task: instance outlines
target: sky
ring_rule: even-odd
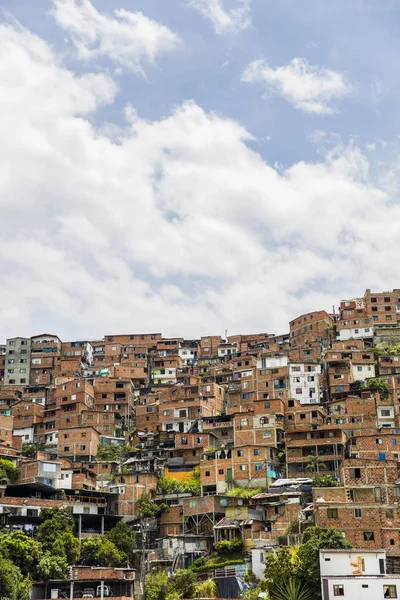
[[[0,29],[0,343],[8,337],[55,333],[65,340],[97,339],[108,333],[162,332],[166,336],[196,337],[209,334],[286,333],[289,321],[302,313],[338,306],[339,300],[362,296],[366,288],[382,291],[400,287],[399,232],[400,122],[400,5],[396,0],[57,0],[1,0]]]

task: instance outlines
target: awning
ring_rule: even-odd
[[[240,526],[241,522],[239,520],[223,518],[214,526],[214,529],[238,529]]]

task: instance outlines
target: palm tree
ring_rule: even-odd
[[[288,580],[281,584],[276,586],[276,589],[270,592],[270,600],[314,600],[314,595],[312,591],[305,583],[299,579],[292,577],[288,579]]]
[[[320,469],[323,470],[327,469],[326,468],[326,464],[324,462],[322,457],[318,456],[310,455],[308,458],[308,462],[306,468],[306,470],[313,471],[313,472],[318,474]]]

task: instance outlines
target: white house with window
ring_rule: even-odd
[[[289,365],[289,375],[290,395],[302,404],[310,404],[319,403],[321,393],[319,380],[321,372],[321,365],[315,364],[293,363]]]
[[[400,575],[391,575],[386,573],[386,551],[378,549],[351,549],[347,550],[320,550],[321,585],[322,591],[322,600],[333,600],[337,598],[356,600],[378,600],[388,598],[400,598]]]
[[[351,364],[351,368],[354,381],[360,381],[362,382],[369,378],[375,377],[375,364]]]
[[[374,332],[374,328],[370,326],[362,327],[358,327],[356,326],[351,328],[340,329],[337,340],[340,341],[346,341],[350,339],[358,339],[373,338]]]
[[[395,428],[395,423],[394,406],[377,406],[377,415],[378,425],[384,428]]]

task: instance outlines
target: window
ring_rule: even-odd
[[[237,452],[237,456],[244,456],[244,451],[242,450],[238,450]]]
[[[242,397],[244,398],[242,399],[249,399],[250,397],[250,393],[244,393]]]
[[[248,426],[249,422],[248,423],[248,419],[243,418],[241,419],[240,420],[240,425],[241,427]]]
[[[337,519],[338,517],[338,509],[336,508],[328,508],[327,511],[327,518]]]
[[[93,415],[87,415],[87,420],[93,420]]]
[[[344,587],[341,583],[340,585],[335,585],[333,586],[333,590],[334,596],[344,596]]]
[[[245,471],[246,469],[246,465],[240,465],[240,467],[239,467],[241,471]]]
[[[268,403],[264,403],[264,408],[270,408],[271,405],[270,402],[266,402]]]
[[[361,476],[361,469],[359,468],[350,468],[349,471],[349,477],[354,478],[360,478]]]
[[[383,597],[386,598],[397,598],[397,586],[395,585],[383,585]]]
[[[263,431],[262,433],[262,437],[265,438],[271,438],[272,436],[272,435],[271,431]]]
[[[86,449],[86,446],[84,445],[80,445],[79,449],[82,451]]]
[[[188,437],[181,437],[181,444],[184,445],[188,445]]]
[[[196,501],[192,500],[189,503],[189,508],[195,508],[196,506]]]
[[[302,388],[296,388],[296,395],[301,395],[302,393]]]
[[[362,518],[362,509],[359,508],[355,508],[354,510],[354,514],[355,518]]]
[[[68,446],[64,446],[64,452],[68,452],[70,449],[70,447]]]
[[[392,319],[392,315],[385,315],[386,321],[391,321]]]
[[[224,469],[219,469],[218,472],[219,475],[223,475],[224,473]]]
[[[390,297],[384,297],[384,302],[386,303],[390,303],[391,299]]]
[[[260,449],[254,449],[254,455],[256,456],[260,456]]]
[[[374,490],[374,497],[376,502],[378,502],[382,501],[382,489],[379,487],[375,487]]]
[[[385,409],[381,409],[381,416],[384,417],[390,417],[390,410]]]
[[[374,532],[368,531],[364,531],[363,535],[364,541],[374,541]]]
[[[206,477],[210,477],[210,471],[206,471],[205,474]]]
[[[69,434],[64,434],[64,439],[68,439],[69,438]]]
[[[170,415],[170,411],[168,410],[164,410],[163,413],[164,416],[168,416]]]

